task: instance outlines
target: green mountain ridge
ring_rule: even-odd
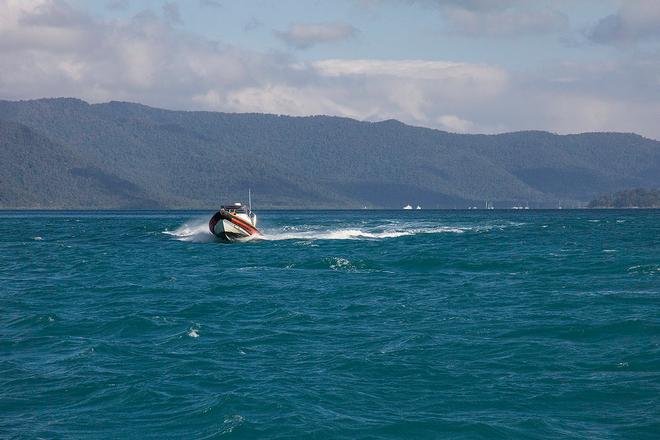
[[[93,105],[71,97],[25,101],[0,101],[0,207],[69,208],[210,208],[227,201],[244,200],[248,187],[253,189],[255,204],[262,208],[346,208],[375,207],[398,208],[408,203],[430,208],[460,208],[483,205],[486,200],[501,208],[524,203],[534,207],[583,206],[597,195],[626,188],[660,186],[660,142],[626,133],[590,133],[562,136],[537,130],[493,135],[465,135],[406,125],[398,121],[366,122],[331,116],[296,117],[256,113],[244,114],[166,110],[120,101]]]

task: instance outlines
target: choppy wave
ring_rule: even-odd
[[[170,212],[125,215],[28,213],[0,220],[0,365],[0,394],[7,403],[0,414],[1,438],[138,438],[145,431],[158,438],[216,438],[223,435],[271,440],[286,438],[427,438],[440,431],[457,438],[563,438],[650,439],[657,438],[658,304],[660,300],[660,264],[656,245],[660,223],[658,211],[640,210],[626,212],[626,223],[620,211],[587,212],[601,223],[586,222],[585,211],[469,212],[428,212],[416,212],[264,212],[260,226],[272,240],[241,246],[186,242],[215,240],[206,229],[210,213]]]

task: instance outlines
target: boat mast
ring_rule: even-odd
[[[251,190],[249,187],[248,192],[248,200],[249,210],[251,213]]]

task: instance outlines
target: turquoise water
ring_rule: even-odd
[[[55,213],[0,212],[0,438],[279,438],[656,439],[660,432],[660,211],[330,211],[326,212],[259,212],[266,240],[233,245],[214,242],[204,227],[212,212]]]

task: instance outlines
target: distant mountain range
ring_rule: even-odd
[[[467,135],[409,126],[394,120],[373,123],[328,116],[295,117],[274,115],[171,111],[131,103],[113,102],[92,105],[77,99],[63,98],[13,102],[0,100],[0,208],[213,208],[224,202],[245,200],[248,188],[252,188],[254,204],[260,208],[399,208],[408,203],[426,208],[448,208],[483,207],[487,201],[497,208],[523,204],[533,207],[583,206],[599,194],[635,187],[660,187],[660,143],[634,134],[608,133],[557,135],[536,130],[495,135]]]

